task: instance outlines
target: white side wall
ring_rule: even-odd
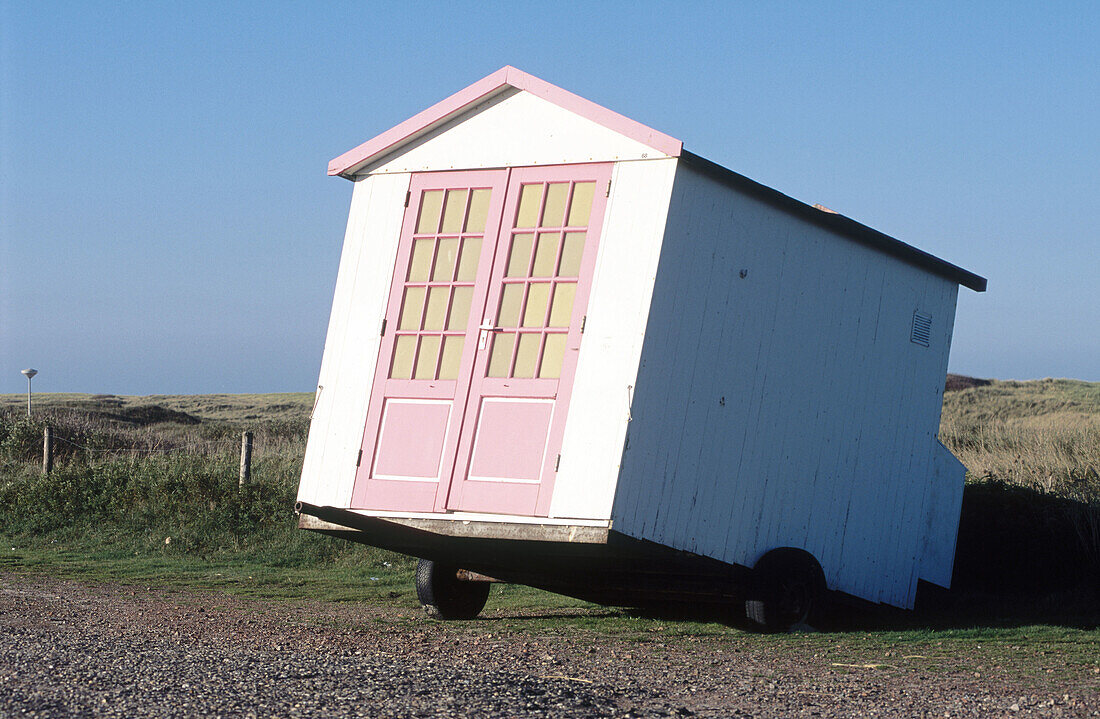
[[[380,342],[380,331],[395,262],[406,193],[409,187],[409,174],[391,174],[365,177],[355,183],[318,383],[321,387],[310,426],[298,499],[311,504],[344,507],[349,506]]]
[[[629,398],[637,373],[677,160],[663,159],[650,161],[618,163],[614,169],[580,351],[550,512],[550,517],[609,519],[629,416]]]
[[[942,508],[932,522],[944,532],[950,523],[952,480],[961,490],[962,474],[937,464],[941,450],[936,438],[958,285],[808,223],[739,192],[681,163],[677,172],[635,391],[629,438],[611,517],[616,531],[750,567],[767,550],[781,545],[805,548],[821,561],[830,588],[901,606],[911,606],[918,564],[929,577],[943,578],[947,556],[925,551],[924,537],[933,503]],[[932,341],[927,349],[909,341],[914,309],[932,315]],[[928,485],[936,474],[945,475],[947,500],[933,500]]]
[[[490,99],[363,169],[364,173],[396,173],[461,169],[517,167],[523,166],[567,164],[667,157],[655,149],[527,92],[513,90]]]

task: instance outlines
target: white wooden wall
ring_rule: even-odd
[[[355,183],[318,383],[321,387],[311,421],[298,496],[298,500],[317,505],[343,507],[349,506],[380,342],[380,330],[394,267],[406,193],[409,187],[409,174],[392,174],[366,177]]]
[[[526,92],[509,91],[479,105],[366,168],[355,185],[318,385],[323,385],[311,423],[298,499],[314,504],[349,507],[379,345],[379,331],[389,291],[410,171],[432,171],[626,160],[615,167],[588,313],[550,516],[573,520],[608,520],[626,427],[628,389],[636,372],[676,162],[652,148]]]
[[[454,119],[364,168],[363,172],[378,173],[569,164],[667,157],[660,151],[527,92],[512,90],[500,94],[476,106]]]
[[[958,285],[815,226],[740,193],[681,163],[678,167],[632,407],[633,417],[612,513],[614,530],[749,567],[768,549],[787,545],[808,550],[821,562],[830,588],[900,606],[911,606],[917,576],[942,581],[949,576],[963,472],[945,461],[936,437]],[[909,342],[914,309],[932,315],[932,342],[928,348]],[[932,527],[941,537],[927,545],[924,534]]]
[[[631,389],[635,382],[658,263],[677,159],[617,163],[614,170],[576,372],[549,516],[567,518],[609,519],[628,421]]]

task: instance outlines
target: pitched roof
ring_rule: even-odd
[[[523,90],[657,150],[666,156],[677,157],[714,178],[781,209],[839,234],[945,277],[978,292],[986,291],[986,279],[851,219],[823,208],[813,207],[685,150],[681,141],[651,128],[511,66],[506,66],[329,162],[328,174],[353,179],[356,173],[370,162],[413,141],[457,116],[471,107],[511,88]]]
[[[374,159],[392,151],[441,125],[470,107],[510,88],[526,91],[541,98],[673,157],[679,157],[683,143],[676,139],[513,67],[505,66],[499,70],[441,101],[372,139],[334,159],[329,163],[328,174],[350,178],[362,167]]]

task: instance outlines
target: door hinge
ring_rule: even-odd
[[[582,317],[582,321],[580,327],[580,333],[583,334],[585,330],[586,320],[586,315]]]
[[[611,181],[609,178],[607,185],[606,191],[605,193],[605,197],[610,197]]]
[[[407,191],[404,203],[404,208],[408,208],[411,198],[411,191]]]
[[[361,463],[362,455],[363,451],[361,448],[358,452],[356,467],[359,467]]]
[[[559,452],[556,459],[554,471],[558,472],[560,465],[561,456]]]
[[[380,336],[384,337],[385,335],[387,324],[387,319],[383,317],[381,324]]]

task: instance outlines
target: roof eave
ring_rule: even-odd
[[[826,229],[935,273],[977,292],[986,292],[987,279],[840,214],[820,210],[684,149],[681,154],[682,161],[717,179],[778,208]]]
[[[375,159],[394,150],[453,118],[469,108],[511,87],[528,92],[651,147],[670,157],[678,157],[682,149],[682,142],[678,140],[511,66],[506,66],[465,88],[329,162],[328,175],[353,179],[358,171]]]

